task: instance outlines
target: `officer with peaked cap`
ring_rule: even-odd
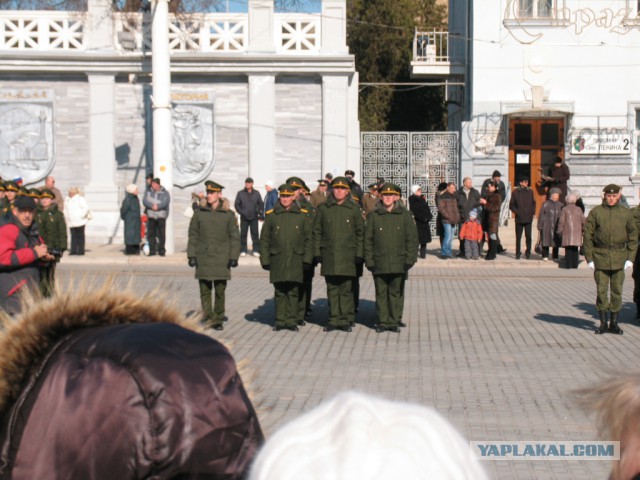
[[[59,262],[64,252],[67,248],[67,228],[64,214],[59,210],[55,200],[55,194],[50,190],[44,187],[41,191],[34,188],[29,190],[29,197],[33,198],[33,195],[38,195],[39,199],[39,203],[35,219],[39,232],[55,260],[44,264],[41,268],[40,273],[40,289],[44,297],[49,297],[53,294],[55,283],[55,276],[56,266]]]
[[[313,253],[312,244],[312,218],[295,201],[295,187],[289,184],[283,184],[278,188],[279,194],[279,200],[273,210],[267,211],[260,238],[262,250],[260,260],[262,268],[270,272],[270,282],[274,285],[275,293],[275,305],[276,315],[274,331],[286,329],[296,332],[301,321],[300,314],[301,303],[299,296],[303,289],[304,272],[312,270]],[[302,302],[303,312],[304,314],[304,303]]]
[[[600,324],[594,333],[601,334],[608,332],[618,334],[624,333],[618,325],[618,316],[622,306],[622,291],[625,275],[624,270],[632,267],[636,255],[638,236],[638,230],[634,216],[630,210],[621,206],[619,202],[621,187],[614,184],[609,184],[603,189],[604,197],[602,204],[592,209],[587,217],[583,239],[585,258],[590,268],[594,270],[594,276],[597,286],[597,296],[596,307],[599,313]]]
[[[316,190],[311,193],[310,203],[316,208],[322,203],[326,202],[328,198],[328,182],[321,178],[318,182],[318,186]]]
[[[373,273],[376,295],[376,311],[378,318],[377,332],[389,331],[398,332],[400,327],[405,326],[402,322],[404,299],[404,280],[409,269],[417,262],[418,240],[416,227],[412,215],[400,202],[400,188],[392,183],[385,183],[380,190],[381,201],[377,203],[373,212],[368,216],[365,230],[364,249],[366,266]]]
[[[325,278],[330,311],[329,320],[325,332],[337,329],[347,332],[351,332],[351,325],[355,320],[355,307],[353,301],[352,283],[356,275],[356,264],[364,262],[363,251],[364,221],[359,207],[349,198],[350,184],[346,177],[335,177],[332,182],[332,196],[318,208],[313,235],[314,261],[322,264],[321,273]]]
[[[230,208],[228,199],[222,197],[223,185],[208,180],[205,184],[207,205],[196,209],[190,222],[189,229],[187,253],[189,266],[196,267],[195,277],[199,280],[200,296],[202,308],[205,316],[204,323],[216,330],[222,330],[225,317],[225,293],[227,282],[231,277],[230,269],[238,266],[238,258],[240,254],[240,235],[235,213]],[[215,297],[212,309],[212,291]]]

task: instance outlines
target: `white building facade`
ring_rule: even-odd
[[[346,0],[323,0],[321,14],[275,13],[273,0],[248,0],[248,13],[171,16],[169,27],[173,148],[173,189],[172,209],[176,250],[185,249],[189,218],[183,215],[193,193],[209,178],[225,186],[224,194],[233,201],[248,175],[263,194],[266,180],[281,182],[295,174],[313,183],[326,172],[343,173],[345,169],[359,170],[359,126],[357,116],[358,79],[354,60],[346,45]],[[154,171],[151,78],[151,14],[113,14],[110,0],[89,0],[88,12],[0,11],[0,176],[8,180],[19,176],[29,185],[41,185],[46,174],[53,174],[62,193],[75,185],[84,191],[94,217],[86,229],[89,242],[119,242],[123,232],[118,210],[127,184],[135,182],[143,193],[145,175]]]
[[[640,131],[640,91],[637,80],[640,73],[640,20],[637,0],[582,1],[578,0],[465,0],[449,3],[449,32],[445,36],[445,47],[431,48],[431,58],[427,59],[426,47],[414,49],[414,77],[447,76],[450,81],[463,83],[462,87],[451,87],[449,102],[449,129],[460,132],[460,177],[471,176],[477,185],[497,169],[513,186],[520,175],[529,176],[532,187],[540,181],[540,169],[546,170],[557,156],[563,157],[571,171],[570,188],[579,192],[589,207],[598,204],[603,185],[613,182],[622,185],[629,203],[637,204],[640,197],[638,138]],[[538,206],[545,192],[537,188]]]

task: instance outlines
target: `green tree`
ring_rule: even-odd
[[[354,55],[360,83],[395,83],[410,82],[410,66],[415,28],[422,29],[434,29],[443,27],[446,17],[445,9],[433,0],[351,0],[348,6],[348,25],[347,40],[350,50]],[[361,130],[366,131],[391,131],[395,130],[418,131],[443,129],[445,125],[443,92],[442,88],[406,86],[369,86],[361,85],[359,97],[359,115]]]

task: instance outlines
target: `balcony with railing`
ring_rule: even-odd
[[[442,77],[453,75],[464,75],[464,65],[452,62],[449,55],[450,49],[449,41],[450,39],[449,32],[441,31],[422,32],[416,31],[413,44],[412,76],[415,78]]]

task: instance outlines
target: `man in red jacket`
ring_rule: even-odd
[[[0,306],[9,314],[13,315],[20,311],[20,301],[18,293],[28,287],[37,288],[39,281],[39,271],[40,261],[53,261],[54,257],[48,253],[47,247],[34,226],[34,219],[36,208],[35,199],[20,195],[14,202],[7,222],[0,227]]]

